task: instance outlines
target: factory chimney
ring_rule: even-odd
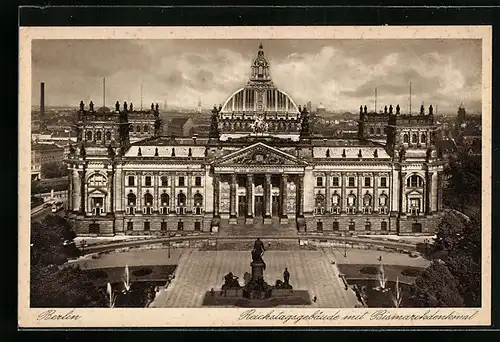
[[[41,82],[40,87],[40,119],[42,119],[44,118],[45,106],[44,107],[45,99],[45,91],[44,82]]]

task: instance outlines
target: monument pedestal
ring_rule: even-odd
[[[264,263],[258,262],[251,262],[252,274],[252,280],[256,280],[255,281],[259,279],[259,277],[263,276],[265,266]]]

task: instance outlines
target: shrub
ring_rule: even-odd
[[[143,267],[133,271],[132,270],[132,274],[135,276],[139,277],[148,275],[152,273],[152,269],[151,268]]]
[[[416,277],[420,274],[422,270],[421,270],[417,268],[406,268],[402,270],[401,273],[403,276]]]
[[[365,274],[375,275],[379,273],[379,269],[373,266],[365,266],[360,269],[359,272]]]

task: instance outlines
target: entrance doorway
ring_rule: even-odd
[[[272,196],[272,216],[278,216],[279,214],[279,196]]]
[[[420,223],[413,223],[412,226],[412,232],[415,233],[421,233],[422,231],[422,224]]]
[[[263,196],[255,196],[255,217],[262,217],[263,215],[263,207],[264,203],[263,200]]]
[[[246,196],[239,196],[238,201],[238,216],[241,217],[246,217],[247,213],[247,203]]]
[[[100,226],[98,223],[93,223],[89,225],[89,233],[92,234],[99,234],[99,230]]]

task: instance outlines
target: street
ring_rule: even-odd
[[[32,215],[31,216],[31,221],[34,222],[38,222],[42,221],[45,216],[52,214],[57,215],[63,217],[64,217],[65,213],[65,209],[59,211],[56,213],[52,213],[51,210],[51,206],[44,208],[40,211]],[[67,199],[61,199],[60,201],[64,203],[65,208],[66,208],[67,204]]]

